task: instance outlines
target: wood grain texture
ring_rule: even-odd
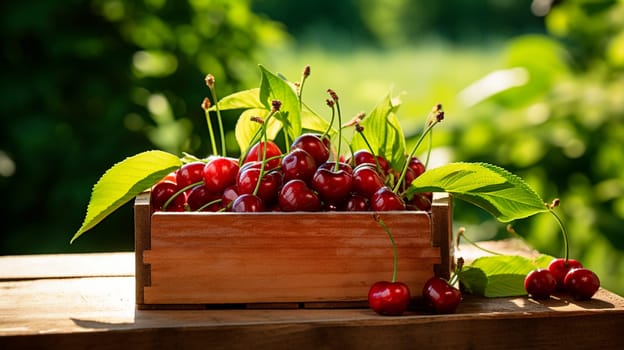
[[[20,263],[42,267],[43,279],[0,280],[0,349],[169,349],[173,348],[194,349],[345,349],[376,348],[411,349],[421,347],[431,349],[624,349],[624,338],[619,335],[624,326],[624,299],[601,288],[591,301],[576,302],[565,295],[558,295],[546,301],[537,301],[524,297],[487,299],[466,295],[455,315],[430,315],[419,309],[412,309],[403,317],[380,317],[367,308],[335,309],[280,309],[262,310],[221,308],[208,310],[140,310],[135,308],[134,277],[100,276],[50,278],[62,260],[98,264],[115,259],[114,265],[132,264],[133,253],[91,254],[19,257]],[[0,271],[6,271],[8,266],[15,266],[11,256],[0,260]]]
[[[378,280],[390,280],[392,276],[393,260],[392,246],[384,230],[375,220],[372,213],[351,213],[341,212],[301,213],[154,213],[149,221],[142,217],[136,219],[140,226],[135,228],[137,236],[150,236],[137,238],[137,267],[137,281],[137,300],[139,305],[218,304],[247,303],[317,303],[314,305],[330,305],[334,302],[348,302],[365,301],[370,285]],[[449,204],[448,198],[436,201],[436,217],[424,212],[397,212],[377,214],[389,228],[397,245],[399,260],[399,279],[409,285],[411,290],[420,290],[425,281],[437,272],[447,277],[450,266],[450,225]],[[145,215],[146,202],[137,200],[136,215]],[[441,232],[432,233],[434,227]]]

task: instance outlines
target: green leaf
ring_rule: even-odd
[[[104,173],[93,188],[86,215],[82,225],[71,239],[70,243],[99,223],[110,214],[145,190],[149,188],[169,173],[182,165],[182,161],[176,156],[166,152],[156,150],[143,152],[128,158],[116,164]]]
[[[259,88],[255,88],[253,89],[245,90],[233,93],[229,95],[224,97],[217,103],[220,110],[244,109],[259,108],[266,108],[260,101],[259,96]],[[210,111],[216,111],[216,106],[214,105],[210,107]]]
[[[261,109],[250,109],[246,110],[240,115],[235,128],[235,137],[242,153],[244,153],[251,145],[259,140],[261,136],[259,132],[261,126],[258,122],[250,120],[253,116],[265,119],[269,112],[269,111],[263,108]],[[267,131],[267,137],[273,141],[279,132],[281,125],[279,121],[275,119],[270,119]]]
[[[288,134],[291,140],[295,138],[301,134],[302,130],[301,111],[298,98],[294,90],[288,82],[265,69],[261,64],[260,67],[261,71],[260,102],[269,110],[273,109],[271,105],[272,100],[279,100],[281,104],[280,112],[275,117],[282,122],[284,131]]]
[[[453,197],[469,202],[486,210],[501,222],[506,222],[527,217],[539,213],[548,211],[544,202],[527,183],[519,177],[499,167],[484,163],[469,163],[460,162],[452,163],[428,170],[414,180],[408,190],[409,195],[419,192],[447,192],[453,194]]]
[[[405,138],[395,113],[400,104],[397,100],[393,100],[389,94],[364,118],[360,125],[364,127],[363,132],[374,153],[382,156],[388,160],[393,168],[397,169],[401,169],[405,161]],[[355,133],[351,142],[353,151],[364,149],[368,150],[366,143],[360,134]]]
[[[302,129],[313,132],[322,133],[328,128],[329,122],[319,115],[308,106],[304,102],[303,107],[301,113]]]
[[[526,295],[524,287],[524,279],[529,272],[537,268],[545,268],[554,257],[546,255],[541,255],[533,259],[520,256],[499,255],[478,258],[469,265],[465,266],[459,273],[460,280],[466,291],[472,294],[488,297],[504,297]]]

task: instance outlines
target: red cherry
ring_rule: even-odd
[[[311,185],[313,189],[317,191],[323,200],[332,204],[338,204],[343,202],[351,191],[352,187],[352,174],[347,171],[343,170],[334,171],[319,167],[316,171],[312,179]]]
[[[261,212],[265,211],[265,207],[263,201],[257,196],[250,194],[242,194],[233,201],[231,209],[232,212],[241,212],[239,213],[248,212]]]
[[[388,161],[383,157],[378,155],[374,157],[372,153],[367,150],[359,150],[354,153],[352,159],[356,166],[362,164],[371,164],[376,167],[377,163],[375,157],[379,163],[381,170],[383,174],[387,174],[390,170],[390,165]]]
[[[597,275],[591,270],[584,268],[572,268],[566,275],[564,279],[564,284],[565,290],[571,294],[575,300],[590,300],[600,287],[600,281]]]
[[[423,192],[421,193],[415,193],[411,200],[406,200],[406,208],[409,210],[415,210],[430,211],[432,206],[433,194],[432,192]]]
[[[205,185],[199,185],[194,187],[189,192],[187,196],[187,203],[191,211],[196,211],[205,205],[218,199],[220,199],[221,195],[213,193],[206,188]],[[221,203],[216,203],[202,209],[202,211],[210,211],[215,212],[221,209]]]
[[[555,278],[551,271],[548,269],[539,268],[528,273],[524,281],[524,287],[529,296],[535,299],[547,299],[556,291],[556,287],[557,283]]]
[[[237,175],[239,171],[239,167],[237,162],[234,158],[220,157],[216,157],[209,161],[204,168],[203,173],[205,185],[208,190],[214,193],[222,193],[225,188],[236,183]]]
[[[238,190],[236,186],[237,185],[232,185],[225,188],[221,196],[222,201],[221,206],[225,208],[229,208],[231,203],[239,196]]]
[[[152,187],[150,195],[150,200],[152,211],[185,211],[185,206],[186,198],[184,193],[177,196],[168,204],[167,208],[163,209],[164,204],[178,191],[178,187],[175,182],[167,181],[161,181]]]
[[[310,182],[317,168],[315,159],[306,151],[302,149],[293,149],[281,159],[281,168],[284,175],[284,182],[294,179],[300,179],[306,182]]]
[[[358,194],[360,194],[365,197],[369,198],[379,189],[384,186],[384,182],[382,178],[377,171],[374,165],[371,165],[366,163],[357,166],[354,170],[353,175],[353,191]]]
[[[176,182],[180,189],[203,180],[203,172],[205,165],[205,163],[198,161],[185,164],[180,168],[176,172]]]
[[[319,211],[321,208],[321,201],[315,192],[307,186],[305,182],[298,179],[288,181],[282,188],[278,196],[278,204],[281,210],[286,212],[299,211]]]
[[[557,290],[562,291],[564,290],[564,279],[569,270],[573,268],[579,268],[583,267],[581,263],[574,259],[567,259],[567,263],[565,258],[555,258],[549,263],[548,268],[551,272],[555,278],[557,282]]]
[[[368,294],[368,303],[370,308],[377,313],[381,315],[396,316],[402,315],[407,310],[410,300],[410,292],[408,286],[401,282],[395,282],[381,281],[373,284],[370,288]]]
[[[462,299],[462,296],[460,290],[452,286],[445,280],[439,277],[435,276],[429,279],[423,286],[422,295],[426,304],[434,313],[441,314],[450,314],[455,312]]]
[[[376,191],[372,196],[370,200],[370,204],[371,210],[376,211],[384,211],[403,210],[407,209],[405,203],[401,197],[395,193],[389,188],[385,186]]]
[[[280,157],[282,153],[279,147],[272,141],[267,141],[266,144],[266,169],[271,170],[277,168],[280,164]],[[243,163],[258,161],[262,161],[265,147],[264,148],[265,142],[258,142],[250,149],[245,158]]]
[[[414,171],[414,178],[419,176],[426,171],[425,165],[416,157],[412,157],[408,163],[408,167]]]
[[[277,197],[279,189],[282,184],[282,177],[280,173],[276,171],[271,171],[265,174],[260,182],[260,186],[256,195],[262,199],[267,204],[272,204]],[[255,190],[261,170],[257,168],[247,168],[246,170],[239,172],[237,179],[237,188],[239,195],[246,194],[252,194]]]
[[[347,211],[369,211],[369,206],[368,199],[361,195],[355,194],[351,194],[343,204],[340,210]]]
[[[326,137],[322,142],[318,135],[313,134],[309,133],[305,133],[297,137],[293,142],[290,149],[301,149],[305,151],[313,157],[315,164],[319,165],[325,163],[329,158],[329,142]]]

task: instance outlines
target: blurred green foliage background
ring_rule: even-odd
[[[558,210],[570,231],[571,255],[598,273],[605,287],[624,295],[624,170],[624,0],[513,1],[323,0],[312,2],[199,0],[171,1],[72,0],[60,2],[38,1],[4,2],[0,7],[2,77],[0,81],[0,254],[133,250],[132,208],[129,203],[71,246],[68,241],[82,221],[92,186],[106,169],[126,157],[151,148],[205,156],[209,151],[205,119],[199,103],[209,94],[202,80],[207,73],[215,74],[219,96],[259,85],[258,63],[295,81],[306,63],[313,68],[303,97],[317,110],[323,111],[327,87],[338,91],[345,115],[370,110],[389,90],[404,101],[398,113],[407,135],[417,137],[427,113],[436,102],[444,103],[447,119],[435,130],[433,162],[482,161],[497,164],[523,177],[547,201],[560,197],[562,205]],[[536,248],[552,255],[563,255],[560,228],[548,214],[514,222],[514,228]],[[466,226],[468,236],[478,240],[508,238],[505,227],[479,209],[456,202],[455,226]],[[232,131],[236,115],[226,118],[226,127]],[[231,132],[227,137],[232,152],[237,152]]]

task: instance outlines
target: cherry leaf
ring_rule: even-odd
[[[486,210],[501,222],[507,222],[548,211],[544,202],[524,180],[502,168],[486,163],[469,163],[459,162],[448,164],[428,170],[414,180],[408,190],[408,195],[420,192],[444,192],[451,193],[454,197],[471,203]]]
[[[259,96],[259,88],[254,88],[233,93],[224,97],[217,103],[220,110],[244,109],[259,108],[266,108],[260,101]],[[216,111],[216,106],[214,105],[210,107],[210,111]]]
[[[285,133],[287,133],[292,140],[301,134],[302,130],[301,111],[298,98],[295,92],[289,83],[285,80],[268,71],[267,69],[260,65],[261,75],[261,82],[259,94],[259,98],[261,102],[268,110],[272,109],[271,101],[275,100],[279,100],[281,104],[280,112],[274,116],[281,121]]]
[[[547,255],[540,255],[535,258],[530,258],[519,256],[501,255],[476,258],[470,265],[465,266],[459,273],[459,279],[465,291],[472,294],[488,297],[506,297],[526,295],[524,287],[524,280],[527,274],[531,271],[538,268],[546,268],[554,257]]]
[[[148,189],[169,173],[182,165],[182,161],[176,156],[166,152],[154,150],[140,153],[118,163],[105,172],[94,186],[88,206],[85,218],[81,226],[71,239],[70,243],[95,226],[110,214],[142,192]]]

